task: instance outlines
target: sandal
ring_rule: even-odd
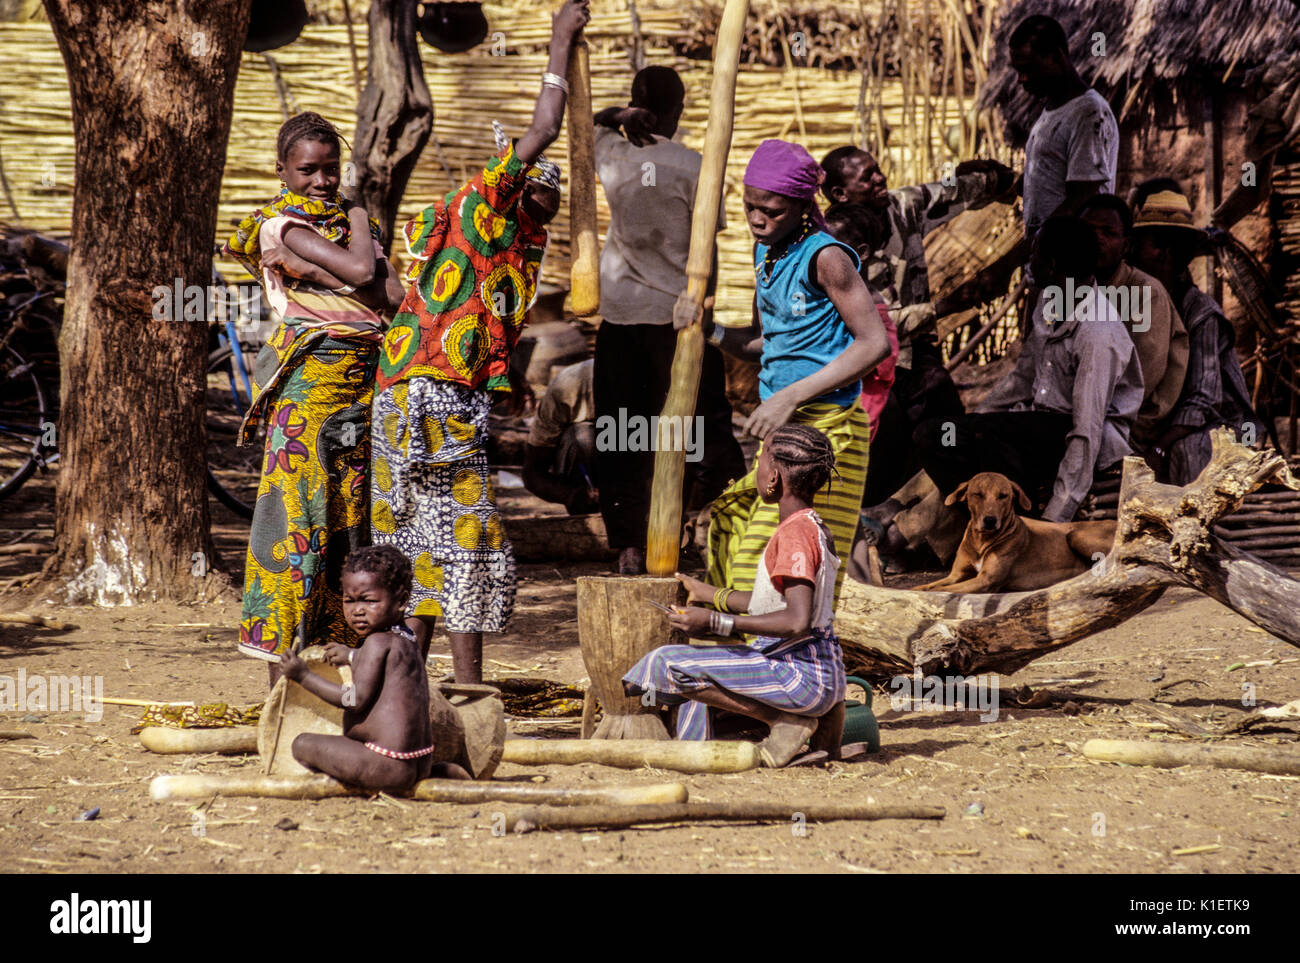
[[[783,712],[771,725],[768,737],[759,744],[759,755],[763,766],[770,768],[783,768],[799,754],[805,744],[818,728],[818,720]]]

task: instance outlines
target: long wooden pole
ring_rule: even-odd
[[[1290,775],[1300,775],[1300,753],[1292,749],[1271,749],[1224,745],[1206,745],[1091,739],[1083,745],[1083,754],[1090,759],[1135,765],[1171,768],[1186,766],[1203,766]]]
[[[562,788],[510,783],[478,782],[444,779],[427,779],[417,782],[407,797],[420,801],[471,804],[489,802],[509,802],[556,806],[579,805],[585,806],[602,805],[627,806],[681,804],[688,798],[686,787],[681,782],[605,788]],[[186,774],[157,776],[151,781],[150,794],[153,800],[239,796],[307,800],[371,794],[369,790],[352,787],[325,775],[264,776],[242,773],[223,774]]]
[[[749,0],[727,0],[715,43],[709,117],[695,199],[687,264],[685,296],[700,309],[704,301],[713,267],[716,228],[733,128],[736,78]],[[676,568],[680,545],[685,428],[694,414],[700,378],[704,343],[701,325],[693,324],[678,331],[668,395],[660,422],[647,535],[647,570],[649,574],[669,578]]]
[[[567,109],[570,164],[571,304],[574,314],[580,317],[596,315],[600,305],[600,258],[596,211],[593,114],[590,86],[589,52],[586,40],[579,40],[572,49],[568,69],[569,92]]]
[[[757,747],[752,743],[736,741],[665,741],[642,739],[602,740],[571,740],[510,739],[505,741],[502,761],[522,765],[572,764],[592,763],[622,768],[639,769],[646,766],[686,773],[723,773],[747,771],[758,767],[760,763]]]
[[[845,820],[862,821],[889,819],[939,820],[945,818],[945,808],[937,806],[915,805],[837,804],[808,800],[802,804],[795,802],[771,802],[739,800],[710,802],[648,805],[633,807],[596,805],[560,809],[540,808],[526,811],[507,821],[507,829],[517,834],[541,829],[622,828],[643,824],[711,821],[804,823]]]

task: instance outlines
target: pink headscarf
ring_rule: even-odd
[[[767,139],[762,142],[751,157],[743,179],[744,184],[795,199],[811,199],[815,198],[825,177],[825,171],[802,146],[777,139]],[[818,229],[826,231],[826,224],[814,200],[810,210],[811,220]]]

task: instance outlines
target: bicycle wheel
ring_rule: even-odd
[[[10,346],[0,351],[0,499],[7,497],[20,488],[43,460],[41,443],[48,417],[46,396],[34,366]]]
[[[251,377],[256,350],[252,345],[240,342],[244,370],[241,374],[231,345],[225,344],[210,353],[206,389],[207,468],[208,488],[215,498],[232,511],[244,518],[252,518],[261,474],[264,434],[260,428],[253,442],[243,448],[238,445],[239,427],[250,403],[245,379]]]

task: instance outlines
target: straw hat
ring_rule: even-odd
[[[1187,197],[1180,192],[1166,190],[1153,193],[1147,197],[1142,206],[1134,212],[1133,223],[1133,230],[1148,228],[1169,228],[1186,230],[1195,233],[1198,237],[1205,238],[1205,232],[1196,226],[1192,209]]]

